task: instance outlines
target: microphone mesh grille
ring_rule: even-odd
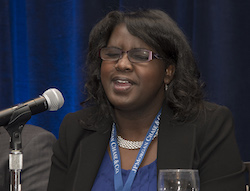
[[[59,109],[63,106],[64,102],[64,99],[60,91],[54,88],[51,88],[47,90],[43,93],[43,95],[45,98],[48,104],[48,110],[51,111],[55,111]]]

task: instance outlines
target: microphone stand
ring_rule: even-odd
[[[23,166],[22,140],[21,137],[22,130],[24,126],[31,117],[32,115],[31,111],[28,105],[21,105],[16,108],[13,113],[8,124],[8,125],[5,126],[5,128],[8,132],[10,136],[10,147],[11,151],[9,155],[9,161],[10,181],[10,191],[21,191],[21,173]]]

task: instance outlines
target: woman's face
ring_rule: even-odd
[[[166,70],[164,62],[160,59],[154,59],[148,62],[140,63],[132,63],[129,61],[126,53],[125,52],[120,60],[116,61],[102,61],[101,68],[101,81],[104,88],[106,94],[109,100],[115,109],[121,110],[125,110],[130,111],[140,109],[146,109],[146,107],[153,107],[161,105],[165,97],[164,88],[164,81],[168,83],[168,75],[166,74]],[[128,51],[135,48],[140,48],[155,51],[140,39],[134,36],[129,33],[125,24],[118,24],[114,29],[112,33],[108,42],[107,47],[115,47],[120,49],[124,51]]]

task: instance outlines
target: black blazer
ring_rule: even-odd
[[[233,123],[231,112],[225,106],[220,106],[206,102],[204,111],[197,117],[187,122],[183,123],[172,120],[173,115],[171,110],[165,104],[163,107],[159,129],[158,146],[157,169],[181,168],[188,169],[194,168],[199,170],[201,185],[201,191],[241,191],[245,190],[244,168],[240,157],[235,138]],[[88,108],[67,115],[64,119],[60,127],[59,138],[54,147],[54,152],[48,189],[50,191],[90,191],[94,182],[109,142],[112,123],[112,119],[104,119],[99,123],[97,128],[87,126],[84,122],[93,116],[91,115],[99,108]]]

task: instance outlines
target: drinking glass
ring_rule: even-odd
[[[200,189],[200,182],[199,177],[198,170],[190,169],[161,169],[163,170],[159,170],[158,183],[158,191],[199,191]]]

